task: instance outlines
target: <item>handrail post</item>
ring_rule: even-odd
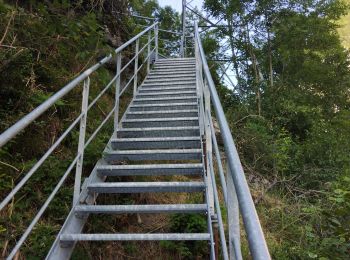
[[[120,73],[121,69],[121,65],[122,57],[120,52],[118,52],[116,58],[116,70],[115,89],[115,103],[114,122],[114,128],[115,134],[117,133],[119,116],[119,101],[120,85],[121,77]]]
[[[138,64],[139,48],[139,37],[136,41],[135,54],[136,55],[135,58],[134,75],[134,88],[133,93],[135,97],[137,91],[137,87],[138,81],[137,83],[138,77]]]
[[[217,163],[218,173],[219,171],[219,176],[222,188],[223,197],[224,197],[225,206],[227,207],[228,202],[227,197],[227,186],[223,167],[220,153],[216,137],[212,118],[210,118],[210,127],[213,134],[212,135],[212,144],[214,148],[215,155]]]
[[[186,57],[185,56],[185,51],[186,33],[186,0],[182,0],[182,33],[181,40],[180,53],[182,58]]]
[[[151,56],[150,58],[151,48],[151,29],[148,33],[148,40],[147,55],[147,73],[149,73],[150,69],[150,62]]]
[[[82,100],[82,110],[81,108],[82,117],[80,121],[79,141],[78,146],[78,158],[76,166],[75,182],[74,187],[73,204],[77,203],[80,193],[81,183],[81,179],[83,164],[84,151],[85,141],[86,129],[87,119],[88,101],[89,93],[90,81],[90,77],[87,77],[84,81],[83,87]]]
[[[204,135],[204,124],[203,119],[204,121],[204,115],[203,117],[204,112],[202,108],[203,106],[204,101],[203,100],[203,79],[201,76],[200,69],[201,71],[200,60],[199,51],[197,42],[195,39],[195,51],[196,71],[196,89],[199,99],[199,106],[200,112],[199,110],[200,121],[199,119],[200,133],[202,135]]]
[[[158,60],[158,24],[154,27],[155,41],[155,61]]]
[[[211,179],[209,175],[211,170],[210,165],[212,162],[210,161],[212,157],[212,141],[210,123],[210,94],[209,89],[205,80],[203,83],[203,79],[201,71],[201,64],[200,60],[199,51],[197,44],[195,42],[196,71],[196,80],[197,88],[200,92],[200,100],[201,104],[200,108],[202,113],[201,114],[202,119],[201,132],[205,137],[206,165],[207,172],[208,179],[207,177],[208,187],[208,194],[210,214],[212,218],[215,216],[214,196],[213,189],[213,184]],[[204,101],[204,106],[202,105]]]
[[[212,135],[210,125],[210,118],[211,114],[210,109],[210,94],[208,86],[206,80],[205,80],[203,85],[204,99],[204,121],[205,125],[204,126],[206,145],[206,162],[208,171],[210,171],[210,166],[212,155]],[[214,193],[213,188],[213,184],[212,179],[208,177],[208,179],[209,203],[208,201],[211,211],[210,213],[213,217],[215,213],[214,203],[214,199],[213,195]]]
[[[230,259],[238,260],[242,260],[241,244],[240,239],[239,207],[238,202],[237,196],[233,181],[232,176],[229,165],[227,163],[227,177],[226,175],[227,181],[227,214],[228,222],[229,244],[229,251]]]

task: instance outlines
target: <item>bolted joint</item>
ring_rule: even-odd
[[[87,213],[75,212],[74,214],[76,218],[83,220],[88,218],[88,214]]]
[[[215,213],[211,215],[211,220],[214,227],[215,224],[217,228],[218,224],[218,220],[217,213],[216,215]]]

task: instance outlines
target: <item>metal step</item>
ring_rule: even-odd
[[[158,176],[165,175],[163,176],[170,175],[199,175],[203,174],[203,164],[198,163],[196,164],[158,164],[136,165],[101,165],[97,167],[97,171],[99,175],[106,176]]]
[[[196,61],[196,59],[194,58],[176,58],[172,59],[166,59],[158,60],[154,63],[157,64],[171,63],[182,62],[190,62],[195,63]]]
[[[196,81],[194,80],[187,80],[175,81],[171,82],[164,80],[164,82],[151,82],[145,81],[141,86],[141,87],[144,86],[149,87],[149,86],[153,87],[160,86],[168,87],[183,86],[191,86],[196,85]]]
[[[133,104],[130,106],[130,110],[131,112],[144,111],[161,111],[166,110],[164,111],[173,110],[177,110],[182,109],[191,110],[198,109],[198,103],[186,103],[181,102],[177,103],[173,103],[169,104],[170,103],[160,104],[140,104],[142,105]]]
[[[158,68],[169,67],[173,68],[184,67],[190,67],[194,68],[195,67],[195,63],[191,62],[184,62],[180,63],[165,63],[159,64],[161,63],[155,64],[154,68],[156,69]]]
[[[158,69],[153,69],[150,74],[159,73],[173,74],[176,73],[190,73],[195,74],[196,71],[195,68],[183,68],[185,69],[179,68],[156,68]]]
[[[151,234],[147,233],[145,234],[63,234],[59,237],[62,244],[68,243],[69,244],[78,241],[184,241],[199,240],[197,241],[204,240],[210,240],[210,233],[165,233]]]
[[[132,128],[153,127],[168,127],[189,126],[198,126],[199,122],[198,117],[193,117],[189,118],[167,118],[145,119],[126,119],[122,121],[122,127],[127,128]]]
[[[199,136],[200,132],[199,131],[199,127],[160,127],[156,128],[122,128],[117,131],[117,134],[118,138],[134,138],[155,137],[188,137]]]
[[[120,214],[143,213],[205,213],[207,210],[207,204],[157,204],[155,205],[77,205],[75,208],[75,212],[78,214],[90,213],[95,214]]]
[[[169,67],[169,64],[155,64],[152,69],[152,71],[157,70],[158,67],[158,69],[161,68],[162,66],[166,66]],[[191,64],[188,65],[194,68],[191,69],[195,70],[195,66],[194,66]],[[181,67],[172,67],[175,69],[181,69]]]
[[[195,66],[195,64],[196,66],[195,61],[183,61],[173,62],[167,61],[165,62],[157,62],[153,65],[157,66],[161,66],[174,65],[190,65]]]
[[[103,157],[107,162],[122,161],[146,161],[155,160],[157,161],[164,160],[168,161],[173,160],[200,160],[202,157],[202,149],[162,149],[160,150],[126,150],[116,151],[112,150],[105,153]]]
[[[154,93],[169,92],[173,92],[192,91],[197,91],[196,85],[185,85],[181,86],[171,86],[155,87],[143,86],[139,88],[139,93]]]
[[[133,104],[162,104],[166,103],[169,104],[179,102],[183,103],[186,102],[192,103],[197,102],[197,96],[191,96],[189,97],[168,97],[144,98],[137,98],[133,100]]]
[[[187,81],[182,81],[166,82],[168,81],[160,82],[145,82],[145,83],[140,86],[142,87],[160,87],[165,86],[163,87],[176,86],[196,86],[196,81],[194,80],[190,81],[186,80]]]
[[[197,60],[193,57],[184,57],[182,58],[176,57],[173,58],[159,59],[155,62],[162,62],[173,61],[177,62],[175,61],[193,61]]]
[[[177,67],[185,67],[189,66],[194,67],[196,66],[196,62],[193,62],[189,61],[191,62],[185,61],[187,62],[172,62],[154,63],[153,69],[156,69],[160,67],[172,67],[170,66]]]
[[[183,84],[183,82],[190,82],[195,83],[196,81],[195,77],[191,76],[190,77],[174,78],[170,78],[162,77],[155,79],[146,79],[144,83],[145,84],[151,84],[164,83],[168,84],[172,83],[176,83]]]
[[[183,60],[185,61],[169,61],[157,62],[153,65],[158,66],[175,65],[191,65],[195,66],[196,65],[195,61],[190,61],[192,60],[187,61]]]
[[[195,69],[195,64],[157,64],[159,65],[155,65],[154,68],[155,70],[162,69],[184,69],[182,70],[191,69]]]
[[[153,118],[157,118],[182,117],[198,117],[198,111],[194,109],[192,110],[178,110],[158,111],[151,111],[131,112],[127,112],[125,118],[128,119],[140,119]]]
[[[185,86],[196,86],[196,80],[194,79],[188,78],[185,78],[181,79],[171,80],[165,79],[149,80],[145,80],[141,87],[143,86],[150,87],[166,87]]]
[[[142,193],[165,192],[201,192],[205,190],[205,182],[105,182],[103,183],[95,183],[88,185],[87,189],[91,192],[100,193]]]
[[[161,98],[178,97],[196,97],[196,93],[197,94],[195,90],[185,90],[181,92],[172,92],[174,91],[162,92],[145,93],[141,93],[139,92],[136,96],[136,98],[153,98],[157,97]]]
[[[160,60],[156,62],[155,61],[155,65],[159,65],[176,64],[191,64],[195,65],[196,63],[196,61],[194,60],[164,60]]]
[[[172,137],[150,138],[122,138],[112,139],[111,142],[112,149],[121,150],[125,150],[132,149],[130,150],[145,149],[179,149],[200,148],[201,146],[199,135],[198,137]]]
[[[175,71],[171,70],[167,71],[154,70],[149,73],[149,76],[179,76],[177,77],[192,75],[195,77],[195,70],[179,70]]]
[[[145,81],[146,82],[152,82],[163,81],[168,82],[181,81],[185,81],[196,80],[196,79],[195,75],[191,74],[192,75],[173,75],[175,76],[170,75],[152,76],[148,76]]]
[[[170,73],[159,75],[153,74],[149,74],[146,79],[146,80],[151,79],[174,79],[181,80],[185,78],[189,78],[194,79],[196,78],[196,74],[192,72],[191,73],[181,74],[176,73],[172,74]]]
[[[193,86],[184,86],[166,87],[162,87],[158,88],[154,87],[144,87],[144,86],[139,88],[139,93],[154,93],[171,92],[181,92],[179,93],[186,91],[192,91],[196,92],[196,90],[197,90],[195,85],[191,85]]]

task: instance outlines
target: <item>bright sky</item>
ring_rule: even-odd
[[[171,5],[170,6],[175,9],[181,14],[182,10],[182,0],[158,0],[159,4],[163,7],[167,5]],[[223,79],[226,84],[228,88],[232,89],[232,85],[229,83],[228,76],[236,85],[237,81],[235,75],[230,74],[233,73],[231,68],[229,68],[227,72],[229,74],[228,75],[223,77]],[[202,10],[203,4],[203,0],[187,0],[187,2],[190,6],[195,7],[196,7],[200,10]]]
[[[173,8],[177,10],[177,11],[181,13],[182,11],[182,0],[158,0],[160,6],[164,6],[169,5]],[[190,1],[192,0],[187,0],[187,3],[191,3],[189,4],[194,7],[196,6],[201,10],[203,4],[203,0],[196,0]]]

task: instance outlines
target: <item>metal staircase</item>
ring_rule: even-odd
[[[76,244],[81,241],[116,241],[207,240],[211,259],[242,259],[240,236],[240,214],[241,214],[251,255],[255,259],[270,259],[267,247],[239,158],[207,64],[196,23],[194,27],[194,57],[159,59],[158,48],[158,23],[156,22],[134,37],[69,83],[34,110],[0,135],[0,147],[4,145],[72,90],[82,85],[82,111],[24,177],[16,185],[0,204],[0,210],[4,210],[17,193],[74,128],[80,125],[77,154],[39,211],[21,237],[17,238],[14,247],[6,259],[14,258],[67,178],[75,167],[75,182],[72,208],[47,255],[47,259],[69,259]],[[192,213],[206,215],[207,223],[207,231],[202,233],[84,233],[84,227],[91,215],[140,214],[154,214]],[[131,205],[100,204],[97,196],[112,197],[118,194],[171,193],[174,197],[179,193],[202,193],[202,201],[197,204],[153,204]],[[114,123],[114,132],[90,175],[84,179],[82,175],[85,149],[105,125],[112,118]],[[87,113],[110,88],[115,89],[115,105],[95,131],[86,138]],[[115,58],[116,72],[111,80],[94,99],[89,98],[90,75]],[[119,121],[120,97],[133,85],[133,99]],[[223,165],[213,124],[214,115],[218,123],[225,150],[225,159],[227,166]],[[135,71],[125,84],[121,84],[121,76],[130,66]],[[123,62],[123,51],[134,45],[134,56]],[[142,181],[116,182],[115,177],[132,176],[134,181],[142,176]],[[166,176],[167,181],[151,181],[154,176]],[[222,207],[226,208],[227,222],[225,223],[221,211]],[[219,197],[218,187],[222,189],[223,201]],[[186,176],[186,181],[180,181],[176,176]],[[141,68],[146,71],[146,78],[142,78]],[[147,39],[142,47],[142,39],[145,35]],[[221,184],[216,184],[216,174]]]
[[[140,87],[120,123],[119,127],[105,149],[103,159],[101,159],[84,185],[79,200],[73,207],[49,254],[48,259],[68,259],[77,241],[123,241],[146,240],[206,240],[213,241],[212,229],[209,224],[207,233],[174,233],[130,234],[85,234],[81,231],[87,218],[91,214],[170,213],[189,213],[208,214],[208,204],[205,198],[202,204],[119,205],[101,205],[96,203],[97,195],[106,193],[113,197],[116,193],[193,192],[207,193],[207,185],[204,175],[203,152],[199,126],[198,107],[198,96],[196,86],[195,59],[171,59],[157,61],[153,69]],[[174,175],[201,176],[200,180],[181,182],[177,181],[157,182],[144,181],[140,182],[115,182],[109,181],[109,177],[116,176],[159,176],[161,175]]]

